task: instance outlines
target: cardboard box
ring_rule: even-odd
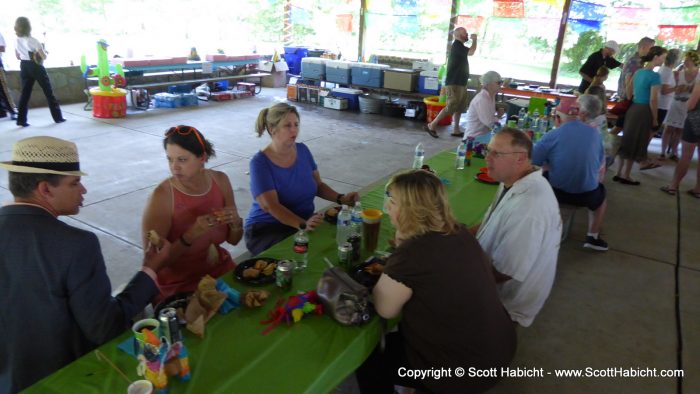
[[[165,93],[158,93],[153,95],[154,99],[154,106],[157,108],[177,108],[182,106],[182,99],[181,95],[177,94]]]
[[[272,87],[274,88],[283,87],[286,85],[287,79],[286,71],[280,71],[278,72],[273,72],[268,76],[263,76],[261,80],[261,85],[264,87]]]
[[[239,91],[244,91],[248,92],[252,95],[255,95],[256,85],[255,83],[245,82],[238,82],[236,85],[236,89]]]
[[[293,101],[297,101],[298,99],[298,92],[297,85],[293,85],[289,84],[291,85],[287,85],[287,100]]]
[[[288,71],[289,69],[287,63],[283,61],[278,62],[264,61],[260,61],[258,65],[258,69],[261,71],[269,72],[280,71]]]
[[[397,90],[411,92],[416,90],[417,82],[419,74],[418,72],[412,70],[402,69],[387,69],[384,73],[384,88]]]
[[[215,101],[225,101],[232,100],[234,95],[230,92],[212,92],[210,95],[211,99]]]
[[[323,101],[323,106],[326,108],[334,109],[339,110],[346,110],[348,107],[348,100],[344,98],[341,98],[326,96]]]

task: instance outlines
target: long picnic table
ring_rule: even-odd
[[[266,326],[260,323],[267,318],[277,299],[315,288],[326,267],[324,256],[337,263],[335,227],[325,222],[310,234],[309,263],[305,271],[294,276],[292,290],[285,293],[273,284],[262,287],[271,294],[266,304],[257,309],[239,308],[226,315],[216,315],[207,323],[204,338],[199,338],[184,330],[192,376],[191,382],[182,382],[175,378],[169,378],[170,393],[317,393],[330,392],[362,363],[378,343],[381,335],[381,319],[375,315],[368,324],[358,327],[347,327],[341,325],[328,316],[310,316],[291,326],[282,324],[266,335],[261,335]],[[472,165],[462,170],[455,170],[455,152],[445,150],[425,162],[443,179],[455,216],[462,222],[469,225],[480,222],[495,193],[496,186],[478,183],[474,177],[484,164],[483,159],[472,159]],[[94,352],[90,352],[29,388],[26,393],[53,393],[76,392],[125,393],[128,385],[127,381],[105,362],[98,360]],[[97,348],[132,380],[140,379],[136,373],[137,361],[118,348],[118,344],[130,338],[133,334],[129,331]],[[384,181],[377,183],[362,195],[361,202],[365,208],[381,208],[384,196]],[[293,236],[264,251],[260,256],[289,259],[293,257]],[[394,231],[386,214],[380,228],[379,250],[386,250]],[[222,276],[227,283],[241,292],[254,288],[237,281],[230,272]]]

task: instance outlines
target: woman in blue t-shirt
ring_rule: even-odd
[[[644,67],[636,71],[633,77],[631,86],[627,86],[627,97],[633,96],[632,103],[625,116],[624,131],[619,152],[620,156],[624,161],[622,169],[622,173],[618,173],[612,180],[628,185],[640,185],[639,181],[631,180],[630,175],[631,169],[634,162],[646,163],[639,170],[644,170],[658,167],[658,164],[647,161],[647,149],[652,135],[658,130],[660,125],[658,117],[658,97],[661,84],[660,76],[653,69],[663,64],[668,50],[659,46],[653,46],[646,55],[641,58]]]
[[[256,154],[250,161],[250,187],[253,198],[252,207],[245,224],[245,241],[248,249],[254,256],[292,234],[304,223],[307,230],[312,230],[322,222],[322,214],[314,214],[314,200],[316,196],[341,204],[348,204],[357,200],[359,196],[356,192],[345,194],[339,193],[322,181],[316,164],[306,144],[296,142],[299,132],[299,113],[295,107],[284,103],[278,103],[261,111],[256,119],[255,130],[260,138],[267,130],[272,142]]]

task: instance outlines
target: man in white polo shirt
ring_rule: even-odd
[[[492,259],[493,271],[498,287],[500,298],[513,321],[525,327],[530,326],[549,295],[555,276],[562,226],[558,203],[550,185],[542,175],[542,170],[531,165],[532,142],[526,134],[514,128],[504,128],[491,139],[486,156],[488,175],[501,183],[494,199],[476,233],[476,237],[484,250]]]

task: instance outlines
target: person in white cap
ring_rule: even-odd
[[[58,216],[78,214],[86,190],[82,183],[77,148],[74,143],[51,137],[40,136],[20,140],[13,146],[12,161],[0,163],[0,167],[9,171],[9,187],[15,201],[0,208],[0,299],[3,303],[0,312],[0,394],[16,393],[64,366],[126,330],[130,322],[158,293],[156,273],[165,264],[171,246],[164,238],[162,248],[149,247],[145,254],[142,271],[137,272],[120,294],[113,298],[98,238],[94,233],[74,227],[60,220]]]
[[[605,66],[609,69],[615,69],[623,64],[613,57],[614,54],[619,52],[619,46],[617,42],[613,40],[609,40],[604,45],[604,47],[590,55],[580,69],[579,72],[582,78],[581,82],[578,89],[580,93],[584,93],[590,84],[601,66]]]

